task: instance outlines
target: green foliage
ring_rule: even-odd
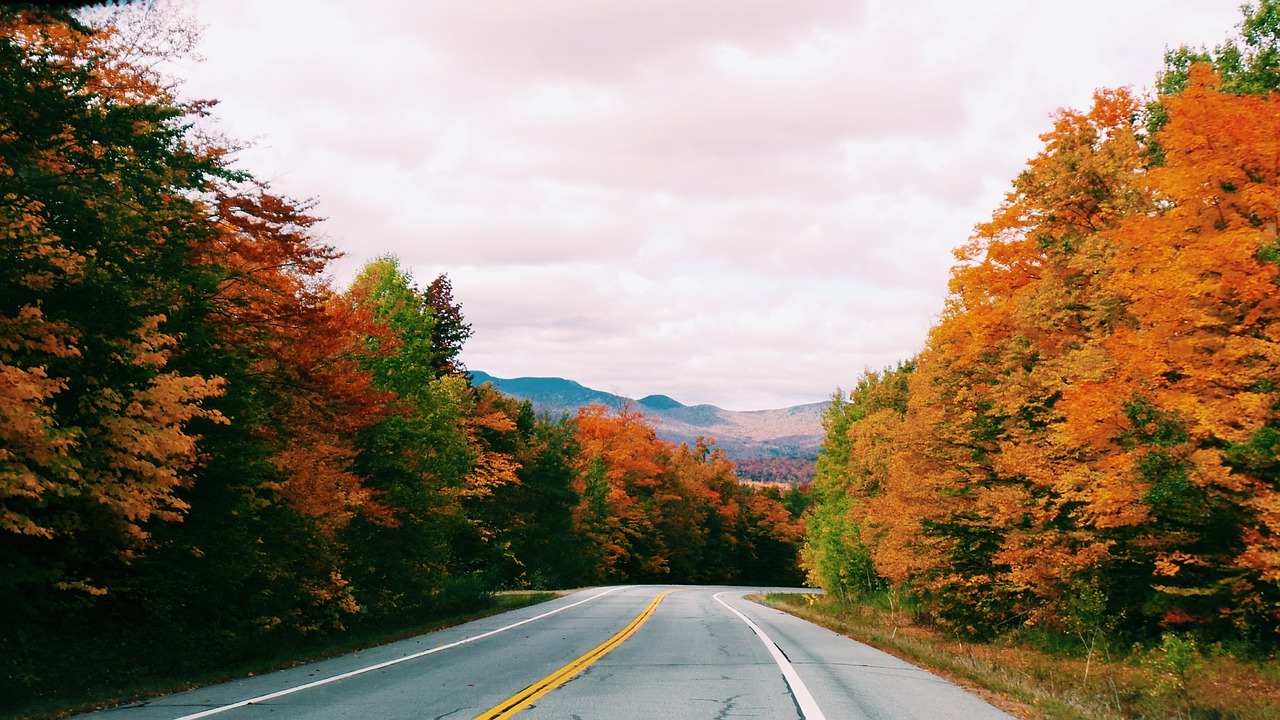
[[[912,368],[908,364],[881,373],[866,373],[846,400],[842,392],[837,392],[824,412],[825,436],[811,493],[813,498],[807,517],[806,539],[802,558],[810,582],[839,598],[848,598],[883,589],[884,582],[875,566],[871,550],[863,540],[869,529],[860,519],[862,504],[878,493],[886,468],[871,459],[870,446],[893,442],[877,427],[872,427],[867,440],[859,442],[854,435],[855,425],[864,422],[870,426],[869,417],[881,414],[900,418],[906,411],[907,390],[906,379]]]
[[[1157,697],[1166,698],[1176,707],[1184,712],[1190,710],[1189,692],[1190,680],[1204,662],[1196,641],[1192,636],[1166,632],[1161,635],[1160,644],[1145,655],[1143,664],[1154,673],[1156,680],[1153,690]]]
[[[1259,4],[1247,3],[1241,6],[1243,18],[1239,26],[1240,38],[1227,41],[1211,50],[1202,47],[1197,49],[1183,45],[1166,51],[1163,70],[1156,79],[1157,96],[1177,95],[1189,86],[1191,67],[1198,64],[1210,65],[1215,70],[1223,91],[1240,94],[1266,95],[1280,88],[1280,3],[1275,0],[1260,0]],[[1162,102],[1157,100],[1148,104],[1146,122],[1149,135],[1153,137],[1165,126],[1168,117]],[[1153,141],[1150,153],[1156,164],[1161,164],[1162,150]]]
[[[1198,62],[1212,65],[1220,77],[1223,91],[1242,94],[1265,94],[1280,88],[1280,3],[1275,0],[1262,0],[1258,4],[1248,3],[1240,6],[1244,17],[1239,27],[1240,35],[1238,40],[1230,40],[1210,50],[1202,49],[1196,50],[1183,46],[1166,52],[1164,70],[1160,75],[1157,87],[1160,95],[1177,94],[1188,86],[1190,66]]]
[[[786,491],[781,494],[781,502],[793,518],[800,519],[813,504],[813,497],[810,486],[804,485],[790,485]]]

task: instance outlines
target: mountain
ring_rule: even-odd
[[[810,461],[816,457],[823,437],[822,412],[827,403],[821,402],[776,409],[752,411],[731,411],[707,404],[687,406],[665,395],[650,395],[636,400],[586,387],[576,382],[560,378],[497,378],[483,372],[471,371],[475,384],[491,383],[504,394],[531,402],[535,410],[555,416],[575,413],[577,408],[592,404],[600,404],[615,408],[630,406],[657,422],[656,433],[664,440],[692,445],[699,436],[714,438],[729,458],[736,461],[747,460],[795,459]]]

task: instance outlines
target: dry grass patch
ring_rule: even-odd
[[[1198,649],[1190,640],[1170,635],[1158,647],[1118,649],[1098,640],[1090,657],[1083,642],[1036,636],[1003,639],[992,643],[959,642],[934,628],[913,624],[912,614],[884,596],[857,603],[839,603],[827,597],[775,594],[759,598],[762,602],[832,629],[932,671],[980,695],[998,707],[1024,720],[1280,720],[1280,666],[1274,658],[1252,662],[1228,656],[1221,648]]]

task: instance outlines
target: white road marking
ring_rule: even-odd
[[[793,666],[780,649],[756,623],[721,599],[722,592],[713,596],[715,600],[724,606],[750,627],[762,641],[780,669],[800,709],[803,720],[826,720],[822,711],[796,672]]]
[[[574,603],[491,631],[416,653],[290,688],[192,714],[182,716],[174,720],[194,720],[257,703],[266,701],[388,667],[486,638],[511,629],[536,621],[594,600],[624,588],[614,587]]]

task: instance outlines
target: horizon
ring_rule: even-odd
[[[685,408],[711,407],[729,412],[742,413],[762,412],[777,410],[787,410],[814,405],[825,405],[831,401],[831,397],[819,401],[803,402],[791,405],[775,407],[742,409],[738,408],[729,408],[710,403],[686,403],[669,394],[657,392],[635,397],[610,390],[605,390],[587,385],[574,379],[560,376],[535,376],[501,377],[485,371],[467,368],[468,375],[481,374],[488,378],[503,382],[522,381],[558,381],[572,383],[587,390],[610,395],[644,405],[644,400],[657,399],[670,400]]]

